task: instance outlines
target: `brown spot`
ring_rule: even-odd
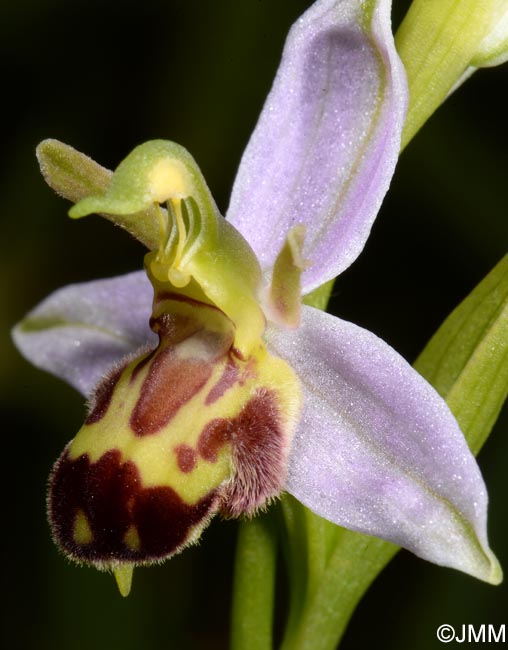
[[[233,346],[231,349],[231,353],[237,358],[242,361],[245,361],[245,355],[237,348]]]
[[[151,362],[148,373],[140,389],[140,396],[130,417],[130,425],[136,436],[141,436],[155,434],[168,424],[182,406],[196,395],[208,380],[212,372],[212,364],[193,359],[179,359],[174,347],[166,347],[158,350]]]
[[[238,368],[231,357],[228,357],[227,363],[221,376],[217,382],[209,392],[205,400],[205,405],[209,405],[213,403],[223,396],[225,392],[229,389],[237,382],[239,374]]]
[[[134,382],[137,376],[142,370],[153,358],[157,352],[157,348],[155,348],[138,362],[134,368],[131,375],[130,382]]]
[[[188,473],[192,472],[196,464],[197,460],[197,454],[195,450],[188,445],[184,444],[179,444],[174,450],[176,454],[178,466],[180,470],[184,473]]]
[[[125,367],[125,364],[113,369],[96,387],[90,401],[89,413],[86,419],[86,424],[91,424],[99,422],[105,415],[110,405],[115,387],[119,380]]]
[[[231,420],[224,418],[218,418],[207,423],[200,435],[198,442],[198,453],[207,461],[213,463],[217,462],[217,455],[221,448],[230,441],[236,421],[235,419]]]
[[[152,330],[158,335],[160,340],[163,340],[174,345],[187,338],[202,328],[202,324],[197,320],[183,315],[164,312],[156,317],[151,317],[149,323]]]
[[[207,462],[216,462],[218,454],[222,447],[230,442],[235,472],[232,480],[222,491],[222,513],[226,516],[238,516],[242,514],[250,514],[280,493],[284,487],[287,463],[288,441],[283,429],[276,393],[264,388],[258,390],[243,408],[238,416],[230,419],[222,418],[214,419],[205,426],[198,441],[198,452]]]
[[[214,490],[194,505],[186,504],[171,487],[143,487],[136,465],[130,461],[122,463],[120,451],[110,450],[94,463],[90,463],[89,457],[85,454],[73,460],[69,459],[68,451],[64,452],[56,464],[50,480],[49,502],[49,518],[56,541],[68,554],[76,559],[99,564],[113,561],[148,562],[168,557],[178,551],[188,540],[193,528],[206,520],[215,511],[217,498]],[[75,518],[79,512],[83,512],[92,534],[92,540],[86,544],[78,544],[73,536]]]
[[[132,373],[130,382],[134,382],[139,374],[151,361],[158,352],[163,344],[166,348],[175,346],[202,330],[202,325],[197,321],[188,317],[177,314],[163,313],[155,318],[150,316],[150,327],[159,337],[159,345],[138,362]]]

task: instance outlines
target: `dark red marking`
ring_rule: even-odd
[[[226,391],[232,387],[238,381],[239,373],[238,368],[230,356],[227,361],[225,368],[220,378],[210,391],[205,400],[205,405],[209,405],[213,403],[223,396]]]
[[[167,343],[176,344],[192,335],[203,328],[202,323],[198,320],[184,315],[164,312],[156,317],[151,317],[149,323],[152,330],[158,335],[160,340],[164,340]]]
[[[202,457],[210,462],[216,462],[218,453],[225,444],[231,441],[235,471],[233,479],[224,489],[222,511],[225,516],[239,516],[240,514],[251,513],[281,492],[284,486],[286,474],[288,447],[288,440],[283,432],[276,394],[266,389],[259,389],[245,406],[237,417],[232,419],[217,419],[209,423],[202,432],[198,444],[198,451]]]
[[[143,358],[137,363],[132,372],[130,380],[131,383],[135,381],[135,380],[138,375],[146,365],[150,362],[157,352],[157,348],[156,348],[150,352]]]
[[[231,353],[237,358],[242,361],[245,361],[245,355],[237,348],[236,347],[232,347],[231,349]]]
[[[115,387],[118,382],[125,367],[125,364],[113,369],[96,387],[90,401],[90,409],[85,424],[91,424],[99,422],[105,415],[110,405]]]
[[[159,346],[153,350],[138,362],[133,371],[131,377],[131,382],[133,382],[146,365],[154,358],[163,344],[167,347],[177,345],[197,332],[202,330],[202,324],[195,320],[178,314],[163,313],[156,318],[150,317],[150,327],[159,337]]]
[[[207,423],[200,435],[198,442],[198,453],[207,461],[213,463],[217,462],[217,455],[221,448],[230,441],[233,434],[233,430],[236,420],[231,420],[224,418],[217,418]]]
[[[179,469],[183,472],[188,473],[192,472],[197,462],[197,454],[195,450],[187,444],[182,444],[177,446],[174,450],[177,456],[177,461]]]
[[[110,450],[94,463],[90,463],[88,455],[83,455],[71,461],[66,450],[55,465],[50,481],[49,500],[49,518],[56,542],[69,554],[76,559],[99,563],[114,561],[147,562],[168,557],[180,549],[187,540],[192,528],[215,512],[217,496],[213,491],[194,505],[187,505],[171,487],[144,487],[135,464],[130,461],[122,463],[119,450]],[[77,544],[73,537],[73,526],[78,511],[84,512],[93,536],[90,544]],[[140,540],[140,548],[136,551],[125,544],[124,539],[126,533],[132,525],[137,532]]]
[[[213,367],[211,363],[190,359],[179,359],[173,347],[167,347],[158,350],[152,361],[147,375],[140,389],[140,396],[130,418],[130,425],[136,436],[141,436],[155,434],[167,425],[185,403],[195,396],[208,380],[211,375]]]

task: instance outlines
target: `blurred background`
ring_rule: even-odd
[[[63,284],[126,272],[141,267],[143,248],[97,216],[73,223],[66,215],[69,205],[45,186],[34,158],[35,145],[47,136],[65,141],[111,169],[136,145],[150,138],[168,138],[183,144],[196,158],[220,207],[225,210],[238,162],[273,78],[288,27],[311,2],[303,0],[155,0],[112,2],[101,0],[5,0],[0,5],[0,56],[3,120],[0,169],[0,277],[2,333],[0,379],[4,447],[3,466],[3,646],[9,649],[204,649],[226,649],[236,523],[215,521],[204,535],[200,544],[160,567],[136,570],[131,597],[122,600],[111,576],[69,565],[53,547],[45,518],[46,479],[53,462],[81,424],[84,412],[83,398],[62,382],[29,366],[10,343],[9,330],[39,299]],[[337,281],[331,309],[338,315],[373,330],[412,362],[442,320],[506,252],[508,242],[506,93],[508,70],[508,66],[479,72],[448,100],[403,153],[392,186],[365,250],[358,261]],[[402,552],[374,584],[354,616],[341,648],[438,649],[435,631],[439,624],[507,624],[508,587],[490,587],[453,571],[433,566]],[[492,547],[508,570],[507,410],[478,459],[490,491],[490,535]],[[394,19],[397,24],[410,2],[394,0]]]

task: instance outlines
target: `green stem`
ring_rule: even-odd
[[[273,646],[273,626],[277,540],[277,535],[273,512],[248,521],[241,521],[239,527],[234,573],[231,633],[231,650],[271,650]]]
[[[288,626],[281,650],[335,650],[359,601],[370,585],[380,572],[398,551],[398,547],[378,539],[336,527],[339,536],[318,583],[307,591],[303,604],[297,626]]]

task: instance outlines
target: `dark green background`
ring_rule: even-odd
[[[142,2],[5,0],[0,6],[0,56],[3,118],[0,193],[2,227],[0,269],[2,335],[0,376],[3,448],[3,645],[9,649],[226,649],[235,523],[215,521],[199,545],[160,567],[136,571],[132,596],[121,600],[111,577],[69,565],[53,547],[45,520],[46,477],[55,458],[82,423],[84,400],[69,387],[22,361],[10,343],[8,331],[37,301],[62,284],[120,273],[141,267],[142,247],[98,217],[72,222],[66,218],[67,203],[53,195],[39,176],[33,149],[43,137],[58,137],[112,168],[137,144],[153,137],[173,139],[188,148],[197,159],[221,208],[225,208],[238,161],[269,88],[289,25],[309,3],[302,0],[146,0]],[[508,180],[506,97],[508,66],[478,73],[433,117],[403,155],[391,189],[363,255],[337,282],[332,306],[337,314],[375,331],[412,361],[441,321],[506,252]],[[401,553],[375,584],[354,617],[341,648],[440,648],[434,634],[438,624],[507,623],[508,587],[491,587]],[[507,448],[507,412],[479,458],[491,494],[490,531],[492,546],[508,568]],[[396,0],[395,15],[398,20],[409,2]]]

